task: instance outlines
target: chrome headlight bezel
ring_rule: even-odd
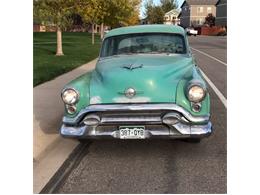
[[[68,105],[74,105],[79,101],[79,97],[80,97],[79,93],[76,89],[72,88],[66,88],[64,89],[63,89],[61,93],[61,97],[64,103]],[[67,101],[65,97],[66,93],[68,93],[70,91],[74,93],[73,95],[73,97],[74,95],[73,100],[69,101]]]
[[[187,89],[187,97],[190,102],[198,103],[201,102],[205,99],[207,92],[206,88],[203,86],[199,84],[190,84]],[[200,88],[198,89],[202,90],[203,94],[202,96],[198,98],[192,97],[191,91],[193,87],[194,89],[195,87]]]

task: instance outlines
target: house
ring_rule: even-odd
[[[218,1],[219,0],[185,0],[181,6],[180,23],[181,26],[185,28],[191,26],[198,27],[196,26],[201,26],[203,25],[205,21],[205,17],[209,14],[213,14],[213,16],[216,16],[216,5]]]
[[[33,22],[33,32],[46,32],[46,27],[43,23],[42,25],[42,22],[38,21],[40,20],[34,19]]]
[[[173,9],[169,11],[170,12],[165,13],[164,18],[164,24],[168,24],[171,25],[171,24],[175,25],[179,25],[180,23],[179,14],[180,16],[180,10],[178,9]]]
[[[142,25],[149,24],[147,17],[146,18],[140,19],[140,20],[139,24]]]
[[[216,18],[215,25],[217,26],[221,26],[226,27],[227,25],[227,0],[219,0],[216,5]]]
[[[46,32],[46,26],[39,24],[33,24],[33,32]]]

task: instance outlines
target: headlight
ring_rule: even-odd
[[[69,88],[65,89],[62,93],[62,100],[63,100],[65,104],[70,104],[68,105],[74,104],[78,101],[79,97],[79,95],[77,91],[71,88]]]
[[[205,89],[200,86],[196,85],[191,86],[188,90],[188,99],[192,102],[201,102],[204,98],[206,94]]]

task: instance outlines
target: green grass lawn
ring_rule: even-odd
[[[33,70],[34,78],[33,85],[35,86],[52,79],[77,67],[94,59],[98,56],[101,43],[99,35],[95,36],[96,40],[94,45],[92,45],[91,40],[91,33],[75,32],[63,32],[63,50],[64,56],[55,56],[56,50],[56,33],[52,32],[34,32],[33,43],[34,41],[33,50]]]

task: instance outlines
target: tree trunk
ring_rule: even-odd
[[[104,35],[104,23],[101,23],[100,30],[100,38],[103,39]]]
[[[56,56],[61,56],[65,54],[63,54],[62,45],[62,32],[60,27],[57,27],[57,45],[56,52]]]
[[[94,23],[92,23],[92,44],[96,43],[95,42],[95,36],[94,38],[95,34],[94,29],[95,31],[94,27]]]

